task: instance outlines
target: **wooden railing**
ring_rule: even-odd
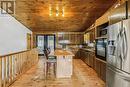
[[[24,51],[16,53],[6,55],[2,56],[0,56],[0,87],[7,87],[12,84],[15,80],[25,72],[28,70],[34,65],[38,62],[38,54],[37,49],[31,49],[33,50]]]

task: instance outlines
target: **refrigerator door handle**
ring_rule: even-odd
[[[120,69],[123,69],[124,62],[127,56],[127,51],[128,49],[127,46],[128,48],[127,43],[127,38],[125,28],[121,28],[117,36],[117,41],[116,39],[117,43],[117,57],[120,58],[121,62],[120,60],[121,67],[120,65]]]
[[[127,56],[128,45],[127,42],[128,44],[126,32],[125,30],[125,26],[123,29],[124,29],[123,34],[123,45],[124,51],[123,49],[124,53],[123,56],[124,54],[124,61]]]

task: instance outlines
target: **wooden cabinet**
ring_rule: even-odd
[[[78,51],[75,53],[76,52],[72,52],[76,54],[75,55],[73,58],[75,59],[79,59],[80,57],[80,51]]]
[[[95,55],[95,53],[85,50],[81,49],[79,51],[79,55],[78,55],[81,60],[82,60],[88,65],[93,68],[94,68],[95,63],[94,65]]]
[[[95,39],[95,28],[92,29],[86,32],[88,33],[84,34],[84,42],[93,42]]]
[[[106,81],[106,63],[102,62],[101,65],[101,79],[104,81]]]
[[[91,29],[90,36],[90,42],[93,42],[95,39],[95,29],[93,29],[92,31]]]
[[[100,77],[100,61],[96,59],[95,60],[95,69],[99,77]]]
[[[94,68],[94,66],[95,54],[94,53],[90,53],[89,55],[90,59],[89,57],[89,63],[92,68]]]
[[[94,69],[95,69],[95,70],[100,78],[104,81],[106,81],[106,62],[99,59],[95,58],[95,53],[93,52],[82,49],[81,49],[77,52],[79,52],[78,57],[88,65]]]
[[[106,81],[106,63],[105,62],[101,60],[96,58],[95,61],[95,69],[99,77],[104,81]]]
[[[83,34],[58,34],[58,41],[64,40],[68,40],[70,43],[71,44],[82,44],[83,42]]]
[[[72,62],[72,56],[74,55],[65,55],[67,56],[59,55],[61,56],[57,56],[57,60],[56,73],[56,77],[59,78],[66,78],[67,76],[67,78],[72,76],[72,71],[73,73],[72,69],[73,71]]]

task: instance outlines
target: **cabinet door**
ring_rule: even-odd
[[[80,50],[80,57],[82,61],[83,59],[83,52],[84,51]]]
[[[106,63],[102,62],[101,63],[101,79],[104,81],[106,81]]]
[[[90,53],[89,57],[90,55],[89,60],[89,62],[91,67],[94,68],[93,65],[94,67],[94,57],[93,53]]]
[[[88,63],[88,52],[84,51],[84,61],[87,65]]]
[[[95,62],[95,69],[99,77],[100,77],[100,61],[96,59]]]
[[[82,50],[82,56],[84,63],[85,61],[85,51]]]
[[[80,51],[77,51],[75,54],[74,58],[77,59],[81,58],[80,57]]]
[[[87,62],[87,63],[90,67],[90,53],[88,52],[86,52]]]

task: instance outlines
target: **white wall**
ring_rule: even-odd
[[[23,51],[27,49],[27,33],[32,33],[32,31],[31,31],[19,22],[14,18],[13,17],[9,15],[3,16],[4,15],[0,13],[0,55],[3,55],[11,53]]]

